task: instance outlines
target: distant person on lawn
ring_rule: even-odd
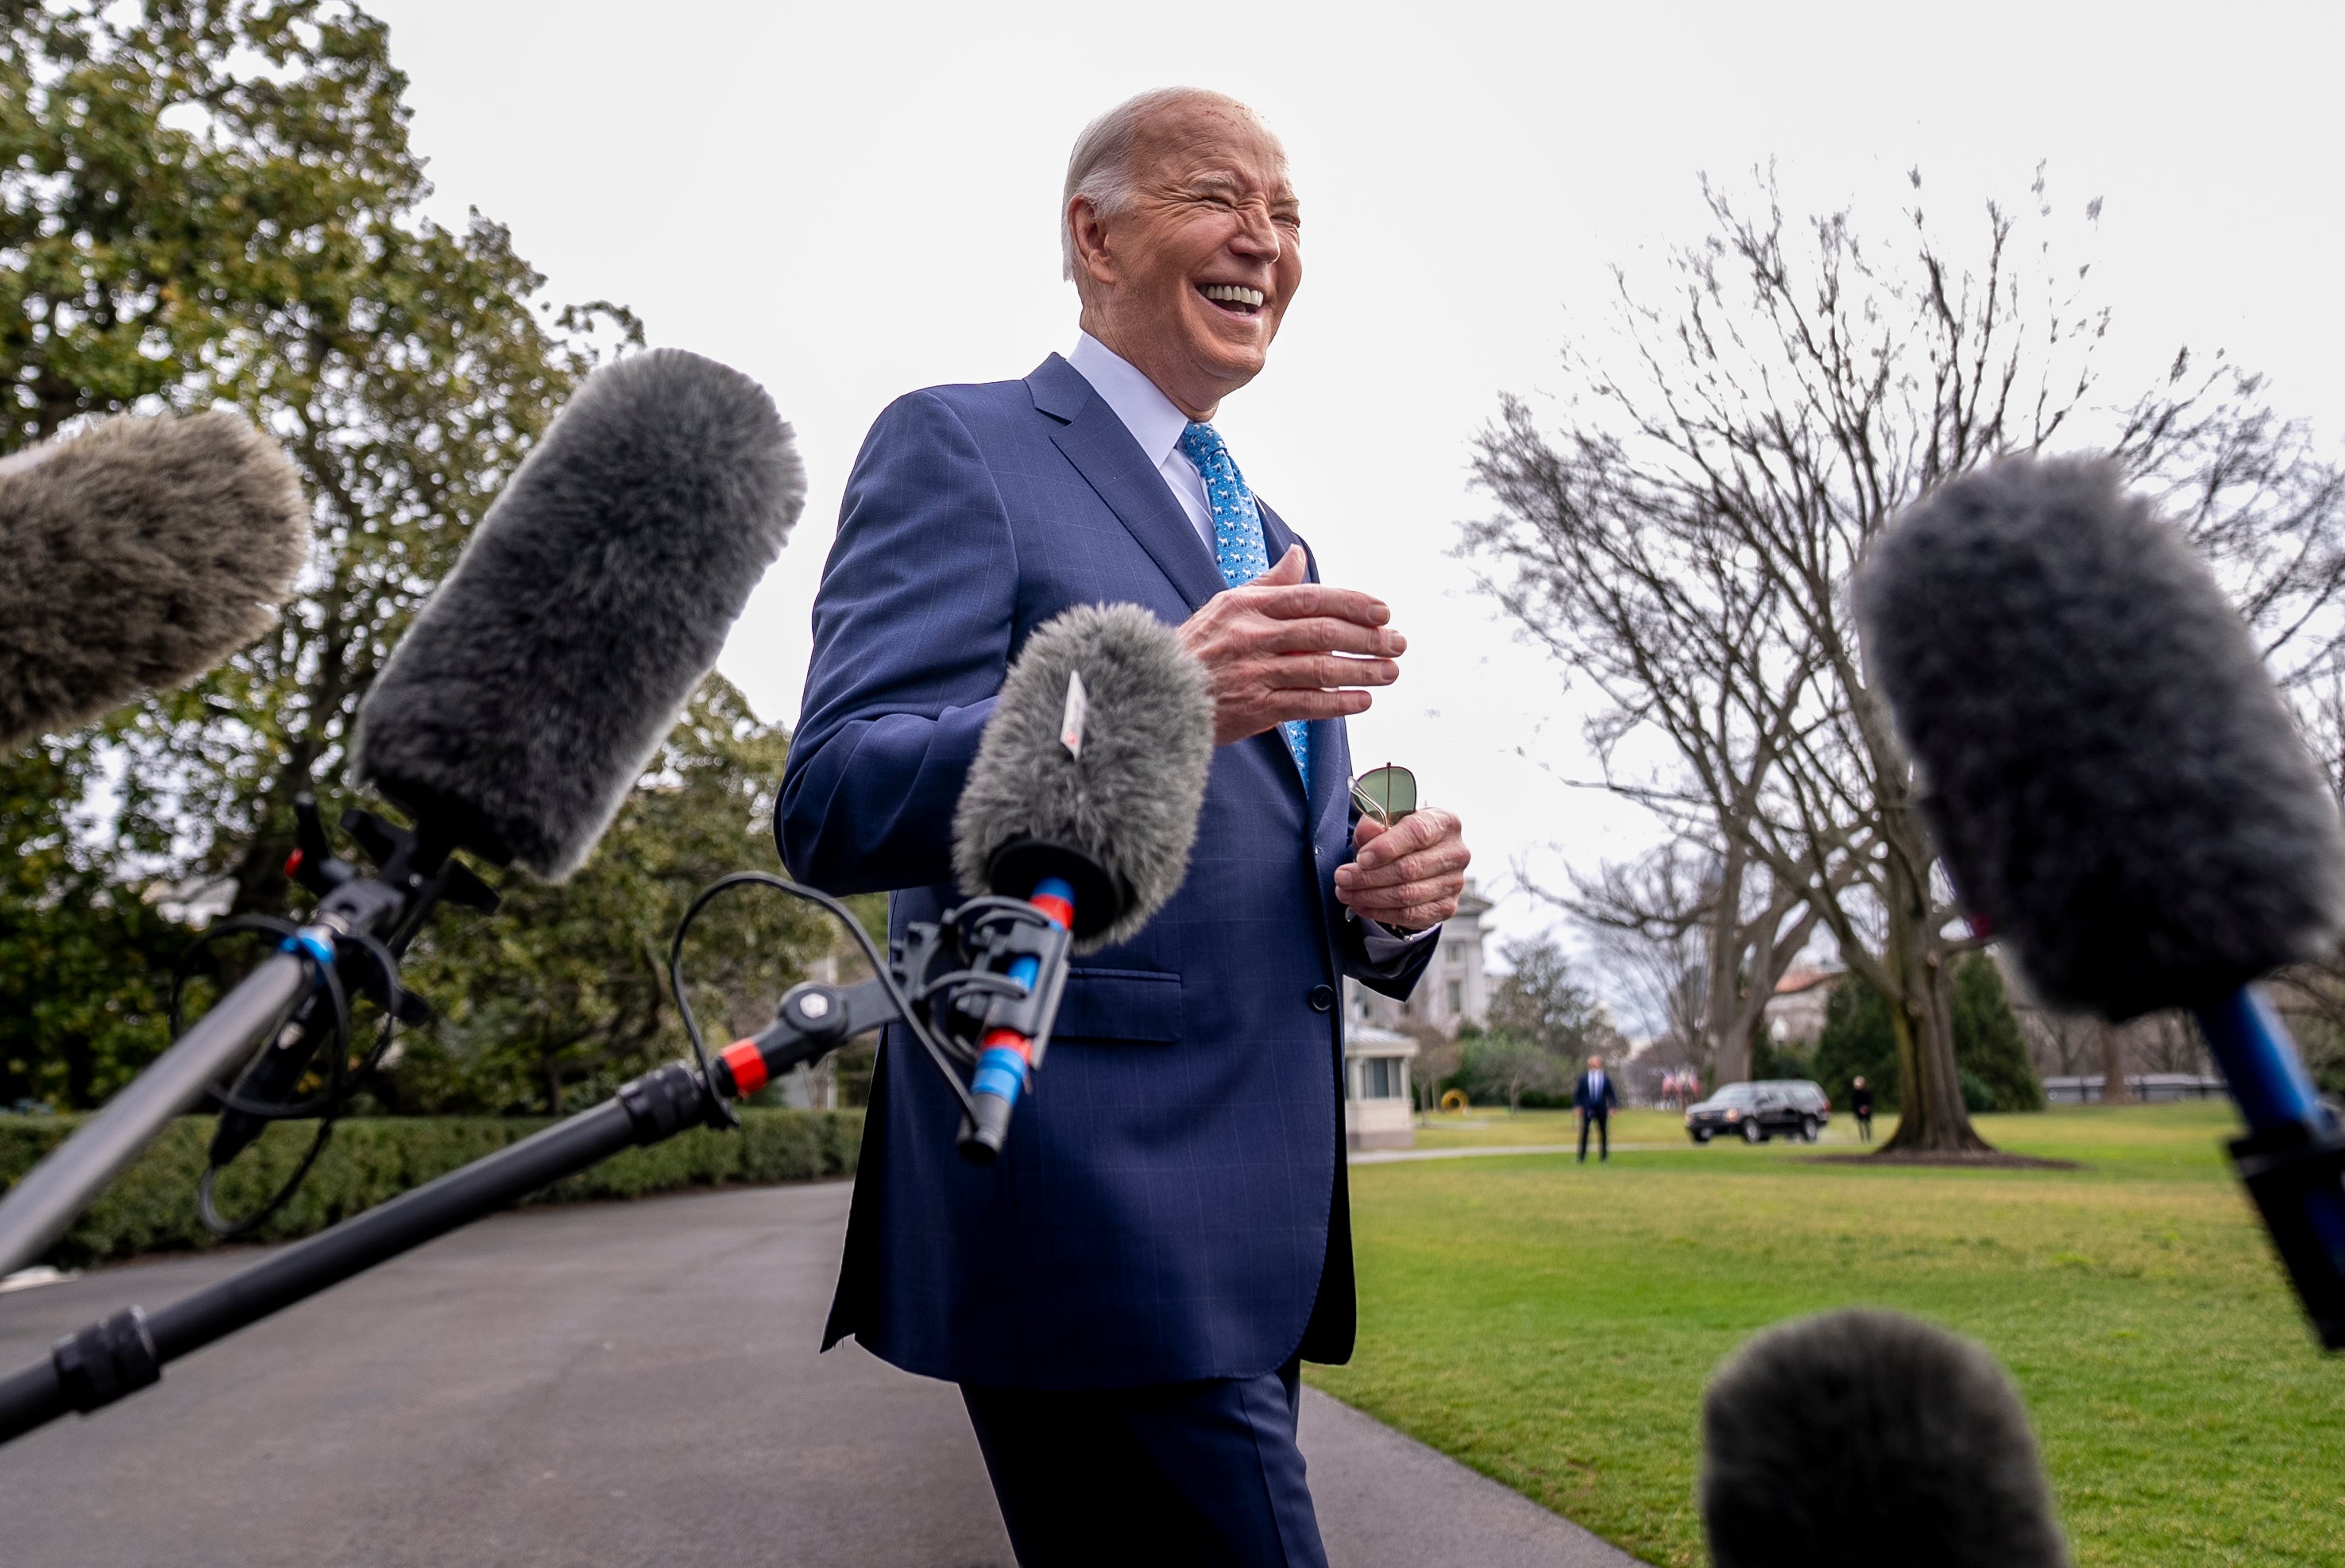
[[[1604,1068],[1601,1055],[1589,1056],[1587,1068],[1577,1077],[1573,1093],[1573,1105],[1579,1114],[1579,1162],[1586,1162],[1591,1124],[1599,1136],[1599,1162],[1609,1162],[1609,1114],[1619,1102],[1616,1087]]]
[[[1873,1139],[1872,1122],[1874,1107],[1874,1096],[1863,1076],[1853,1078],[1851,1096],[1851,1108],[1856,1118],[1861,1140],[1869,1142]]]

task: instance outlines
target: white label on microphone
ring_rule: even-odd
[[[1088,710],[1087,693],[1079,672],[1071,672],[1060,739],[1071,756],[1080,759]]]

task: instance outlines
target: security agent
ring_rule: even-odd
[[[1424,809],[1385,827],[1352,809],[1345,721],[1396,680],[1406,642],[1372,595],[1320,583],[1298,537],[1251,490],[1212,416],[1257,373],[1301,280],[1300,214],[1280,144],[1245,106],[1213,93],[1169,89],[1130,100],[1086,128],[1072,152],[1061,212],[1065,265],[1082,305],[1077,344],[1020,380],[919,390],[885,410],[858,457],[815,612],[816,647],[777,823],[785,860],[799,875],[837,892],[889,889],[894,932],[948,906],[952,806],[1008,663],[1033,627],[1077,603],[1135,602],[1174,626],[1210,679],[1217,748],[1186,885],[1139,936],[1073,966],[1048,1065],[993,1170],[952,1157],[957,1107],[909,1039],[882,1043],[827,1345],[849,1334],[899,1368],[959,1383],[1020,1563],[1323,1563],[1295,1435],[1299,1361],[1344,1361],[1354,1343],[1354,1286],[1342,1147],[1338,989],[1345,976],[1396,998],[1413,988],[1459,895],[1469,857],[1454,814]]]
[[[1605,1071],[1601,1055],[1589,1055],[1585,1070],[1575,1080],[1572,1101],[1579,1116],[1578,1162],[1586,1162],[1591,1126],[1598,1134],[1600,1162],[1609,1162],[1609,1117],[1619,1103],[1618,1092],[1609,1075]]]

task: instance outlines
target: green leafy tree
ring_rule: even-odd
[[[14,825],[0,837],[0,1108],[26,1100],[80,1108],[103,1101],[164,1043],[167,976],[188,935],[186,928],[122,885],[109,882],[76,853],[72,824],[53,810],[53,802],[76,786],[69,770],[37,748],[0,768],[0,822]]]
[[[1553,1049],[1520,1037],[1494,1031],[1460,1043],[1457,1080],[1471,1100],[1483,1103],[1504,1100],[1511,1115],[1518,1111],[1527,1095],[1544,1098],[1570,1085],[1568,1059]]]
[[[155,0],[144,6],[6,7],[0,85],[0,450],[45,439],[79,418],[135,408],[234,406],[283,440],[314,503],[318,536],[309,572],[273,632],[188,690],[153,695],[93,733],[45,745],[70,784],[88,783],[101,753],[112,767],[120,806],[108,838],[115,868],[225,877],[237,910],[282,908],[293,796],[312,786],[331,797],[355,708],[413,610],[441,579],[505,479],[608,342],[641,339],[626,311],[532,303],[543,284],[500,227],[477,215],[458,233],[421,216],[430,187],[408,139],[403,76],[391,64],[387,27],[355,6],[329,0]]]
[[[282,440],[312,499],[317,534],[308,571],[273,632],[186,690],[154,694],[78,734],[45,737],[0,764],[0,1090],[83,1104],[102,1097],[165,1044],[157,969],[184,936],[147,892],[210,882],[238,911],[282,909],[293,796],[315,788],[331,820],[349,801],[340,773],[354,710],[414,609],[440,580],[516,463],[600,354],[641,337],[625,310],[538,302],[543,279],[513,251],[507,231],[476,214],[460,233],[424,218],[425,182],[382,23],[340,0],[151,0],[146,5],[0,5],[0,454],[113,411],[233,406]]]
[[[1899,1102],[1897,1043],[1889,1015],[1889,1004],[1877,989],[1859,979],[1848,978],[1834,986],[1827,1002],[1825,1020],[1813,1054],[1811,1073],[1835,1106],[1845,1106],[1854,1077],[1865,1077],[1881,1109],[1893,1113]]]
[[[1486,1012],[1487,1034],[1479,1038],[1461,1038],[1457,1075],[1470,1098],[1479,1100],[1505,1098],[1511,1113],[1528,1099],[1538,1104],[1568,1089],[1579,1058],[1592,1049],[1609,1047],[1613,1037],[1602,1008],[1590,990],[1579,983],[1571,957],[1551,936],[1507,943],[1500,951],[1511,970],[1493,989]]]
[[[1762,1027],[1753,1031],[1750,1047],[1751,1075],[1754,1080],[1812,1078],[1815,1075],[1814,1053],[1792,1042],[1776,1043]]]
[[[1973,952],[1957,965],[1952,988],[1952,1012],[1958,1067],[1963,1076],[1975,1081],[1987,1096],[1987,1109],[2004,1112],[2036,1111],[2045,1108],[2046,1099],[2041,1082],[2029,1058],[2018,1022],[2010,1006],[2000,970],[1987,954]]]

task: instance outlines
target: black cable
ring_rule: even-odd
[[[708,1051],[686,994],[680,957],[687,933],[704,908],[720,893],[743,885],[760,885],[816,905],[834,916],[851,934],[903,1021],[951,1087],[966,1113],[974,1118],[976,1108],[967,1087],[951,1065],[952,1052],[937,1040],[924,1020],[922,1011],[906,993],[892,970],[853,913],[827,895],[782,877],[757,871],[727,875],[701,892],[688,907],[672,940],[669,966],[671,989],[689,1037],[704,1087],[722,1126],[738,1126],[738,1118],[716,1091]],[[922,986],[923,999],[931,987]]]
[[[320,1126],[306,1154],[265,1205],[234,1221],[221,1216],[212,1195],[220,1165],[209,1165],[198,1181],[198,1208],[206,1228],[223,1239],[250,1234],[288,1204],[326,1148],[335,1124],[345,1110],[353,1077],[377,1067],[391,1041],[405,993],[398,978],[397,961],[386,945],[364,930],[337,935],[337,948],[354,949],[372,961],[383,988],[383,1023],[373,1044],[353,1074],[346,1049],[351,1030],[351,1005],[335,963],[325,960],[299,939],[299,927],[273,916],[245,916],[217,923],[190,944],[175,967],[168,1017],[174,1038],[185,1031],[180,1010],[192,961],[223,936],[249,931],[277,936],[281,950],[294,954],[311,970],[330,1007],[332,1027],[315,1047],[330,1052],[326,1087],[301,1102],[272,1102],[246,1099],[230,1087],[211,1088],[208,1098],[221,1108],[249,1115],[266,1122],[318,1118]],[[277,1049],[277,1031],[272,1030],[261,1050]]]

